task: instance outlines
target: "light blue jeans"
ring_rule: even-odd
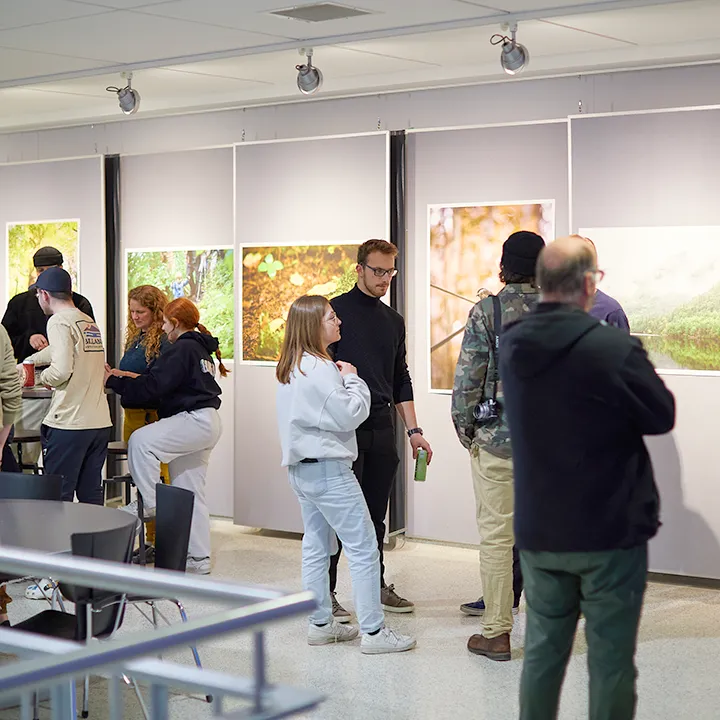
[[[302,548],[302,577],[304,589],[314,592],[319,606],[309,619],[314,624],[330,623],[333,618],[328,574],[331,555],[337,551],[336,534],[342,542],[348,562],[352,581],[354,602],[361,633],[375,632],[385,625],[380,596],[380,566],[376,535],[362,491],[352,469],[341,461],[321,460],[316,463],[299,463],[288,468],[290,485],[299,498],[305,531]]]

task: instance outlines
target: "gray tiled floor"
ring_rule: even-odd
[[[475,550],[411,542],[387,554],[388,580],[395,583],[399,592],[418,603],[415,615],[388,617],[388,624],[418,635],[418,650],[398,656],[361,656],[357,641],[348,645],[310,648],[305,641],[305,621],[297,620],[273,627],[268,631],[269,676],[271,681],[316,688],[328,696],[321,707],[306,718],[356,720],[435,720],[463,718],[505,720],[516,718],[525,616],[521,609],[512,637],[514,656],[510,663],[495,663],[469,655],[464,647],[468,636],[481,628],[479,619],[461,616],[457,605],[480,594]],[[684,718],[708,720],[720,717],[720,691],[715,672],[720,654],[720,592],[665,585],[650,586],[640,635],[638,719],[645,720]],[[295,538],[273,537],[234,527],[228,522],[215,522],[213,575],[293,590],[300,588],[300,542]],[[581,626],[565,684],[560,720],[579,720],[587,715],[586,649]],[[252,656],[247,636],[225,637],[200,648],[204,663],[209,668],[248,675]],[[211,709],[201,698],[172,697],[170,718],[196,720],[212,717]],[[91,691],[91,718],[108,718],[106,682],[96,677]],[[11,619],[20,619],[39,610],[39,603],[22,599],[21,587],[10,590],[17,600],[10,606]],[[350,606],[349,577],[345,563],[341,564],[340,598]],[[136,699],[129,693],[124,707],[127,720],[141,718]],[[137,613],[129,612],[122,633],[140,629],[144,622]],[[188,600],[187,607],[190,617],[210,612],[213,607]],[[183,649],[167,657],[175,661],[191,663],[190,652]],[[0,720],[19,717],[17,711],[0,712]],[[50,718],[45,709],[41,718]]]

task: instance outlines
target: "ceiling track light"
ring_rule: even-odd
[[[312,62],[313,52],[313,48],[307,49],[304,48],[299,50],[300,55],[306,56],[306,64],[296,65],[296,70],[298,71],[297,82],[298,88],[302,94],[307,95],[315,94],[322,86],[323,82],[323,75],[319,68],[313,66]]]
[[[116,93],[121,111],[126,115],[130,115],[136,113],[140,106],[141,98],[139,92],[131,87],[132,73],[123,73],[122,77],[127,80],[127,85],[121,88],[113,86],[106,87],[106,91]]]
[[[514,24],[510,29],[511,33],[511,37],[499,34],[493,35],[490,40],[492,45],[497,45],[502,44],[500,61],[503,69],[508,75],[515,75],[519,73],[528,65],[530,57],[529,52],[525,46],[516,42],[517,24]],[[507,25],[502,28],[507,31]]]

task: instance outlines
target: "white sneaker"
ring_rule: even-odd
[[[351,625],[343,625],[334,620],[330,623],[321,627],[311,623],[308,630],[308,644],[312,646],[317,646],[335,643],[351,641],[358,637],[359,632],[357,628]]]
[[[27,599],[38,600],[52,599],[53,593],[57,587],[57,583],[47,578],[42,578],[39,583],[29,585],[25,591],[25,596]]]
[[[186,562],[186,572],[195,574],[206,575],[211,574],[211,562],[209,557],[199,558],[188,556]]]
[[[361,642],[361,652],[364,654],[378,654],[402,652],[416,648],[416,639],[411,636],[405,636],[389,628],[385,627],[375,635],[363,634]]]
[[[137,517],[139,513],[138,506],[138,502],[139,501],[135,500],[128,504],[117,509],[127,512]],[[155,508],[149,508],[144,505],[143,508],[143,517],[145,521],[149,520],[154,518],[156,514]]]

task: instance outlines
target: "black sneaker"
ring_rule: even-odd
[[[483,616],[486,608],[482,597],[477,600],[478,601],[466,603],[460,606],[461,612],[467,615],[476,616]],[[520,597],[514,599],[514,603],[512,609],[512,613],[516,616],[519,612]]]

